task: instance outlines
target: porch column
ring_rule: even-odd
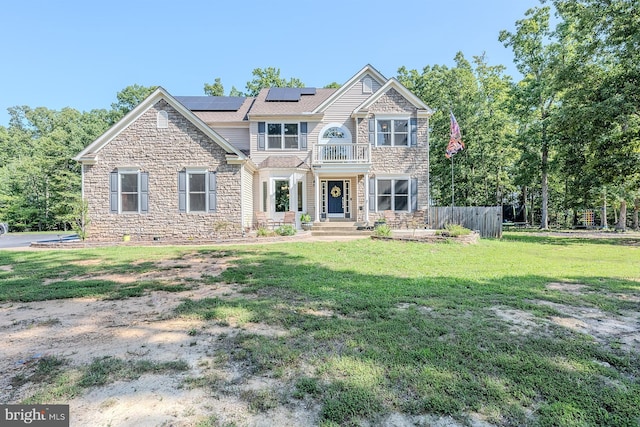
[[[364,176],[364,220],[367,224],[369,221],[369,175],[367,172]]]
[[[315,200],[314,206],[315,212],[314,219],[315,217],[315,222],[319,222],[320,220],[320,205],[321,201],[320,196],[320,182],[319,177],[316,173],[314,176],[314,202]]]

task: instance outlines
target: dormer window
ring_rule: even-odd
[[[159,129],[163,129],[168,128],[168,113],[164,110],[159,110],[157,114],[157,128]]]

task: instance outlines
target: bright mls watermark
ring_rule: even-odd
[[[69,427],[69,405],[0,405],[0,426],[5,427],[25,426],[48,427]]]

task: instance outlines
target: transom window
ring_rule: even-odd
[[[326,144],[330,143],[334,144],[351,143],[352,141],[352,137],[351,133],[347,127],[342,124],[336,122],[334,123],[330,123],[323,127],[318,137],[318,142],[321,144]]]
[[[409,180],[405,179],[377,179],[377,210],[380,211],[388,210],[399,211],[409,211]]]
[[[267,127],[268,145],[268,149],[299,149],[299,123],[269,123]]]
[[[377,139],[377,146],[409,146],[409,119],[393,119],[376,119]]]
[[[332,127],[331,128],[325,131],[322,137],[322,138],[329,139],[337,138],[341,139],[345,138],[345,134],[340,127]]]

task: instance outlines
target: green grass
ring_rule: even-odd
[[[600,310],[613,316],[625,312],[637,312],[640,289],[640,247],[633,239],[579,239],[506,232],[503,240],[482,240],[476,245],[441,245],[373,240],[345,242],[289,243],[227,248],[224,253],[235,258],[219,280],[243,285],[243,296],[184,301],[175,314],[222,322],[239,319],[239,323],[260,322],[288,332],[284,335],[266,336],[246,332],[220,337],[225,362],[241,366],[254,375],[267,375],[290,383],[288,389],[242,396],[254,411],[266,411],[289,399],[306,399],[318,405],[321,425],[356,425],[364,419],[375,425],[388,413],[449,415],[463,422],[473,413],[496,425],[543,426],[637,426],[640,422],[640,353],[609,343],[599,343],[589,336],[551,323],[549,317],[561,315],[551,303]],[[103,271],[153,267],[133,264],[138,253],[120,248],[48,253],[0,252],[0,265],[12,265],[13,271],[0,271],[0,298],[6,301],[37,299],[37,280],[25,288],[16,277],[28,277],[27,271],[36,271],[41,282],[47,275],[86,274],[68,265],[76,259],[100,259],[106,262],[92,268]],[[509,324],[496,315],[496,310],[515,310],[528,314],[536,326],[528,333],[513,333]],[[169,258],[194,249],[176,248],[144,248],[145,260]],[[548,289],[548,283],[583,284],[580,294]],[[116,283],[101,283],[99,295],[106,297],[122,294]],[[218,253],[215,248],[201,249],[210,255]],[[76,296],[70,290],[57,297]]]

